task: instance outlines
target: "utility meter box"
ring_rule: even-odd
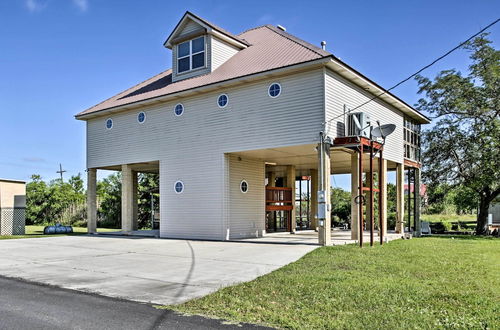
[[[318,207],[318,219],[326,219],[327,211],[327,204],[319,204]]]
[[[326,203],[326,191],[322,190],[318,191],[318,203]]]

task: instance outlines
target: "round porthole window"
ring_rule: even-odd
[[[270,85],[268,91],[270,97],[274,98],[279,96],[281,92],[281,85],[277,83],[274,83]]]
[[[138,122],[140,123],[144,123],[146,118],[146,116],[144,112],[140,112],[137,117]]]
[[[247,193],[248,191],[248,182],[246,180],[242,180],[240,183],[240,189],[242,193]]]
[[[178,194],[182,193],[184,189],[184,185],[182,181],[176,181],[174,185],[174,189],[177,194]]]
[[[221,94],[218,98],[217,102],[219,107],[222,108],[226,107],[228,103],[228,98],[227,94]]]
[[[183,114],[184,110],[184,108],[182,104],[177,104],[174,109],[174,112],[176,116],[181,116]]]
[[[107,119],[105,124],[107,129],[111,129],[113,126],[113,121],[110,117],[109,119]]]

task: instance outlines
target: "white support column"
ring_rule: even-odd
[[[354,152],[351,156],[351,240],[358,240],[359,236],[359,207],[355,200],[359,193],[359,152]]]
[[[97,232],[97,205],[96,186],[97,180],[96,176],[97,170],[93,168],[87,169],[87,229],[88,233],[93,234]]]
[[[295,233],[296,231],[296,217],[295,196],[295,191],[296,173],[295,166],[293,165],[288,165],[287,168],[287,186],[288,188],[292,188],[292,203],[293,207],[291,213],[291,219],[290,223],[291,229],[290,233]]]
[[[421,236],[421,221],[420,217],[421,209],[420,184],[421,186],[421,172],[420,168],[416,168],[415,171],[415,182],[414,186],[415,202],[415,211],[414,216],[415,220],[415,228],[416,226],[415,233],[418,238],[419,237]]]
[[[311,176],[311,192],[310,209],[311,229],[318,231],[317,213],[318,201],[317,197],[318,187],[318,172],[315,168],[310,170]]]
[[[138,230],[138,174],[136,171],[132,171],[132,230]]]
[[[330,152],[330,144],[322,141],[318,146],[318,168],[319,186],[318,191],[323,192],[324,196],[318,196],[318,220],[319,224],[318,231],[318,243],[323,246],[331,245],[331,196],[330,179],[331,175]],[[322,140],[324,135],[319,135]]]
[[[396,233],[400,234],[404,234],[404,181],[405,177],[404,170],[404,164],[397,164],[396,173],[396,195],[397,199],[396,210]]]
[[[387,231],[387,196],[388,198],[387,189],[387,160],[383,158],[382,163],[382,180],[379,181],[379,190],[381,187],[381,192],[379,195],[380,200],[381,204],[381,210],[378,211],[381,212],[383,225],[383,236],[386,237]],[[379,232],[379,237],[380,235],[380,230]]]
[[[122,165],[122,190],[121,211],[121,215],[122,231],[129,232],[133,231],[133,172],[130,165]]]

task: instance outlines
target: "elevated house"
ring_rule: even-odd
[[[327,51],[287,33],[284,28],[268,25],[256,27],[235,35],[187,11],[163,44],[172,51],[172,68],[132,87],[76,115],[77,119],[85,121],[87,130],[88,206],[89,233],[96,231],[96,171],[100,169],[122,171],[122,231],[131,232],[137,229],[137,172],[154,172],[160,175],[160,237],[226,240],[248,237],[260,237],[269,232],[282,230],[292,232],[303,229],[318,229],[320,244],[330,244],[330,174],[351,173],[353,202],[352,236],[355,240],[367,222],[359,218],[370,219],[370,207],[360,208],[356,202],[363,201],[366,206],[370,195],[379,192],[381,199],[380,225],[386,231],[386,171],[397,171],[398,203],[398,223],[395,230],[404,232],[404,174],[406,169],[419,181],[420,156],[419,141],[420,125],[429,122],[428,118]],[[383,141],[379,138],[371,143],[370,129],[379,125],[394,124],[396,130]],[[370,168],[370,149],[375,155],[372,167],[382,179],[371,188],[361,177]]]

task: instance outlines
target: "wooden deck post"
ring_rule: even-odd
[[[358,218],[359,224],[358,222],[359,239],[358,237],[359,242],[359,246],[362,247],[363,245],[363,236],[364,228],[363,209],[364,211],[363,204],[363,199],[364,201],[363,194],[363,158],[363,148],[364,148],[362,144],[360,144],[359,148],[359,175],[358,180],[359,178],[358,209],[359,214]]]
[[[383,158],[383,154],[380,150],[379,161],[379,230],[380,244],[383,244],[383,240],[387,233],[387,160]]]
[[[369,165],[369,173],[367,176],[367,181],[369,188],[369,194],[367,197],[368,201],[367,214],[367,223],[369,223],[370,235],[370,246],[374,246],[374,194],[373,187],[374,189],[373,180],[373,168],[374,166],[373,142],[370,142]],[[380,195],[379,198],[380,200]]]
[[[358,240],[359,234],[359,211],[358,206],[356,203],[356,198],[359,194],[358,190],[359,180],[359,152],[355,152],[351,154],[351,240]]]

